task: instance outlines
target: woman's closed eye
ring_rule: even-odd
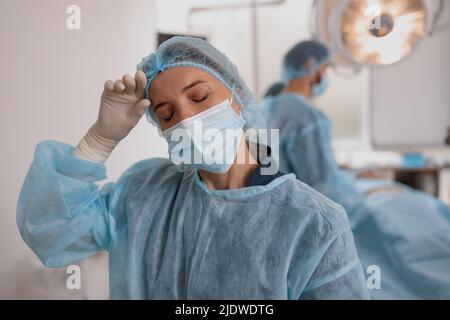
[[[198,103],[205,101],[208,97],[208,95],[203,96],[202,98],[198,98],[196,97],[191,99],[195,102]]]
[[[168,106],[165,106],[158,108],[156,112],[155,112],[157,117],[161,120],[165,122],[170,122],[174,114],[174,110],[172,107]]]
[[[200,103],[208,99],[210,93],[208,90],[200,89],[201,90],[196,90],[189,95],[190,99],[194,102],[196,103]]]
[[[210,87],[206,84],[200,83],[191,88],[186,91],[184,98],[185,103],[177,107],[190,108],[195,113],[203,111],[204,108],[207,107],[206,104],[202,104],[206,101],[211,97],[212,91]],[[171,122],[176,115],[177,109],[171,104],[166,102],[162,102],[157,104],[154,111],[159,120],[162,122],[168,123]]]

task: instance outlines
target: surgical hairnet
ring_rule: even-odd
[[[315,72],[323,65],[329,62],[331,58],[330,52],[325,45],[317,41],[304,41],[293,47],[286,55],[283,62],[283,67],[282,80],[286,83],[294,79],[305,77]],[[308,66],[309,62],[312,64]]]
[[[244,129],[257,128],[263,128],[263,122],[256,109],[256,103],[252,93],[238,73],[237,67],[220,51],[201,38],[178,36],[172,38],[161,44],[157,51],[144,58],[137,68],[145,73],[147,78],[147,84],[146,93],[148,98],[151,84],[157,75],[171,68],[180,67],[190,67],[197,68],[210,74],[218,80],[233,93],[235,99],[241,108],[242,115],[246,123]],[[154,114],[150,106],[147,113],[148,120],[159,127],[159,122],[157,118]]]

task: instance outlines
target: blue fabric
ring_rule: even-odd
[[[17,221],[22,237],[47,267],[63,267],[93,255],[100,250],[109,250],[111,298],[146,299],[358,299],[369,298],[362,269],[355,249],[353,237],[347,217],[343,208],[297,180],[293,174],[279,176],[267,184],[240,189],[211,191],[202,182],[196,170],[179,171],[168,159],[149,159],[135,164],[115,183],[109,183],[100,188],[95,183],[106,178],[105,166],[72,157],[72,146],[53,141],[46,141],[37,146],[34,160],[25,180],[18,202]]]
[[[450,276],[448,271],[450,266],[450,213],[448,207],[444,211],[435,205],[440,202],[424,193],[410,190],[402,192],[388,192],[376,193],[365,198],[364,202],[354,210],[351,220],[357,249],[365,270],[370,265],[378,265],[381,269],[381,290],[369,290],[373,299],[450,299]]]
[[[172,68],[181,67],[190,67],[199,69],[211,75],[219,81],[233,94],[236,101],[241,107],[241,112],[243,117],[246,122],[245,129],[256,129],[263,128],[263,120],[256,108],[256,102],[251,92],[239,74],[237,67],[229,60],[227,56],[204,40],[199,38],[183,36],[178,36],[170,39],[161,44],[156,52],[142,59],[141,63],[137,67],[138,70],[142,70],[146,75],[147,79],[147,85],[146,92],[148,97],[152,81],[161,73]],[[159,122],[153,111],[151,105],[147,110],[147,119],[153,124],[159,127]]]
[[[268,110],[265,114],[270,116],[269,128],[280,129],[280,169],[285,172],[295,173],[300,180],[310,185],[344,207],[348,213],[352,211],[353,207],[361,201],[362,196],[355,186],[355,181],[352,175],[340,169],[335,160],[330,139],[330,122],[326,115],[316,108],[303,96],[295,94],[282,94],[276,97],[272,97],[266,102],[262,104]]]
[[[373,179],[356,180],[355,177],[339,168],[334,157],[331,144],[329,119],[302,96],[294,94],[283,94],[261,104],[271,110],[265,114],[270,114],[270,128],[280,128],[280,169],[285,172],[295,173],[299,179],[343,206],[347,210],[359,256],[365,270],[370,266],[377,265],[381,270],[381,290],[369,290],[373,299],[437,299],[450,298],[450,209],[437,199],[419,191],[415,191],[401,184]],[[365,196],[367,192],[382,188],[398,188],[399,192],[383,192]]]

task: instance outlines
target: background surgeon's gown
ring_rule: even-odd
[[[364,276],[355,248],[345,210],[299,181],[291,174],[276,178],[267,185],[233,190],[209,191],[194,170],[179,171],[170,161],[162,159],[145,160],[134,165],[114,184],[110,183],[99,189],[95,182],[106,178],[104,165],[78,159],[72,155],[72,147],[63,143],[47,141],[37,146],[34,160],[24,182],[18,205],[17,220],[23,238],[47,267],[62,267],[90,256],[104,248],[110,252],[110,289],[112,298],[149,299],[352,299],[369,298]]]
[[[330,122],[326,115],[316,108],[304,96],[284,93],[276,97],[267,98],[261,105],[271,128],[280,129],[280,170],[295,173],[299,179],[343,206],[347,211],[354,235],[358,253],[364,268],[374,265],[381,267],[381,290],[370,290],[373,299],[433,299],[450,298],[450,212],[447,205],[423,192],[415,191],[403,185],[379,180],[365,180],[355,179],[351,174],[340,169],[336,162],[331,145]],[[381,187],[388,187],[393,185],[403,192],[386,192],[364,195],[367,191]]]

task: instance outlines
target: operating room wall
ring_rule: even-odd
[[[374,70],[372,74],[372,113],[371,118],[372,134],[372,140],[376,147],[432,146],[443,145],[448,127],[450,126],[450,1],[445,1],[446,5],[439,24],[439,28],[432,37],[428,37],[424,39],[412,56],[395,65]]]
[[[1,179],[0,184],[0,298],[31,297],[18,292],[21,283],[28,281],[44,281],[29,274],[36,271],[30,259],[30,251],[20,238],[15,219],[17,198],[27,170],[32,160],[35,146],[41,140],[52,139],[76,145],[96,119],[104,80],[120,78],[125,73],[134,74],[136,66],[142,57],[155,49],[156,12],[155,1],[145,0],[122,1],[118,0],[0,0],[0,68],[1,72],[0,83],[1,110],[0,125],[2,158],[0,162]],[[107,164],[109,181],[115,181],[124,170],[138,160],[155,156],[165,156],[166,148],[156,131],[142,119],[141,123],[116,149]],[[69,16],[66,12],[67,6],[75,4],[81,9],[81,30],[70,30],[66,28],[66,21]],[[101,298],[104,287],[92,295]],[[33,288],[25,286],[24,291],[32,292]],[[106,277],[92,277],[94,282]]]

